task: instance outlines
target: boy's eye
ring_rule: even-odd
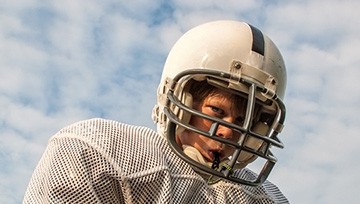
[[[224,113],[225,112],[221,109],[217,107],[213,106],[210,107],[213,112],[220,115]]]

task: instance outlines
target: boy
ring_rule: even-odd
[[[153,119],[157,124],[158,132],[144,127],[138,127],[102,119],[93,119],[79,122],[64,128],[51,138],[48,146],[32,177],[23,203],[261,203],[284,203],[288,202],[276,186],[266,180],[276,161],[270,150],[271,146],[283,147],[276,135],[281,131],[285,116],[285,108],[282,102],[285,90],[286,78],[285,66],[280,53],[270,39],[253,26],[242,22],[232,21],[216,21],[201,25],[190,30],[181,37],[169,53],[158,90],[158,102],[153,111]],[[258,157],[267,160],[262,170],[257,174],[247,169],[246,166]]]

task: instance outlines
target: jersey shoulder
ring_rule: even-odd
[[[237,186],[242,189],[241,192],[247,194],[246,198],[250,199],[249,203],[254,203],[255,201],[262,200],[263,203],[290,203],[277,186],[268,180],[261,184],[257,186],[253,186],[241,185]],[[246,180],[255,180],[257,177],[256,173],[247,168],[243,168],[236,171],[236,176],[242,178]]]
[[[116,121],[98,118],[85,120],[74,123],[60,130],[56,135],[51,138],[50,142],[65,143],[64,146],[69,146],[79,143],[83,143],[88,152],[95,152],[99,154],[116,168],[120,169],[125,173],[129,174],[161,165],[163,159],[161,155],[167,146],[166,140],[151,129],[146,127],[131,125]],[[66,149],[72,148],[71,147],[67,147]]]

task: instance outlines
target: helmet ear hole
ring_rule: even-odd
[[[182,124],[189,124],[191,116],[192,115],[188,112],[178,108],[179,107],[175,107],[174,113],[177,115]],[[184,91],[181,96],[181,102],[186,106],[191,108],[193,104],[193,99],[192,95],[188,92],[186,92]],[[176,129],[176,135],[177,135],[184,131],[186,129],[183,127],[178,125]]]

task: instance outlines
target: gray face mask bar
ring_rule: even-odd
[[[283,144],[277,137],[277,131],[270,131],[267,136],[261,135],[251,131],[251,127],[254,113],[257,91],[266,92],[267,90],[258,84],[253,83],[241,77],[240,82],[249,86],[249,92],[247,98],[248,99],[245,120],[241,126],[230,123],[217,118],[208,116],[185,105],[178,99],[174,95],[174,90],[170,90],[168,93],[168,100],[164,112],[169,121],[167,129],[167,138],[171,147],[177,155],[197,169],[206,174],[220,178],[226,179],[238,183],[253,186],[259,185],[265,181],[277,161],[276,157],[271,153],[270,148],[272,145],[283,149]],[[181,126],[188,130],[215,140],[235,149],[235,150],[229,161],[225,164],[219,166],[220,161],[213,161],[213,168],[212,168],[199,163],[190,158],[183,152],[181,147],[176,142],[176,126]],[[237,176],[234,171],[239,156],[242,151],[253,154],[265,159],[266,161],[263,167],[255,179],[249,180]],[[180,120],[170,109],[175,104],[178,108],[195,116],[204,118],[213,122],[209,131],[203,131],[189,124],[183,124]],[[175,83],[181,78],[185,76],[200,74],[219,78],[230,78],[229,74],[216,71],[205,71],[200,69],[196,70],[187,71],[180,74],[174,80]],[[235,142],[217,136],[216,133],[219,126],[225,126],[241,134],[239,141]],[[277,111],[274,123],[284,124],[285,116],[285,107],[281,100],[275,96],[270,100],[277,106]],[[255,150],[246,146],[245,143],[245,138],[250,136],[256,138],[262,141],[262,146],[259,150]]]

